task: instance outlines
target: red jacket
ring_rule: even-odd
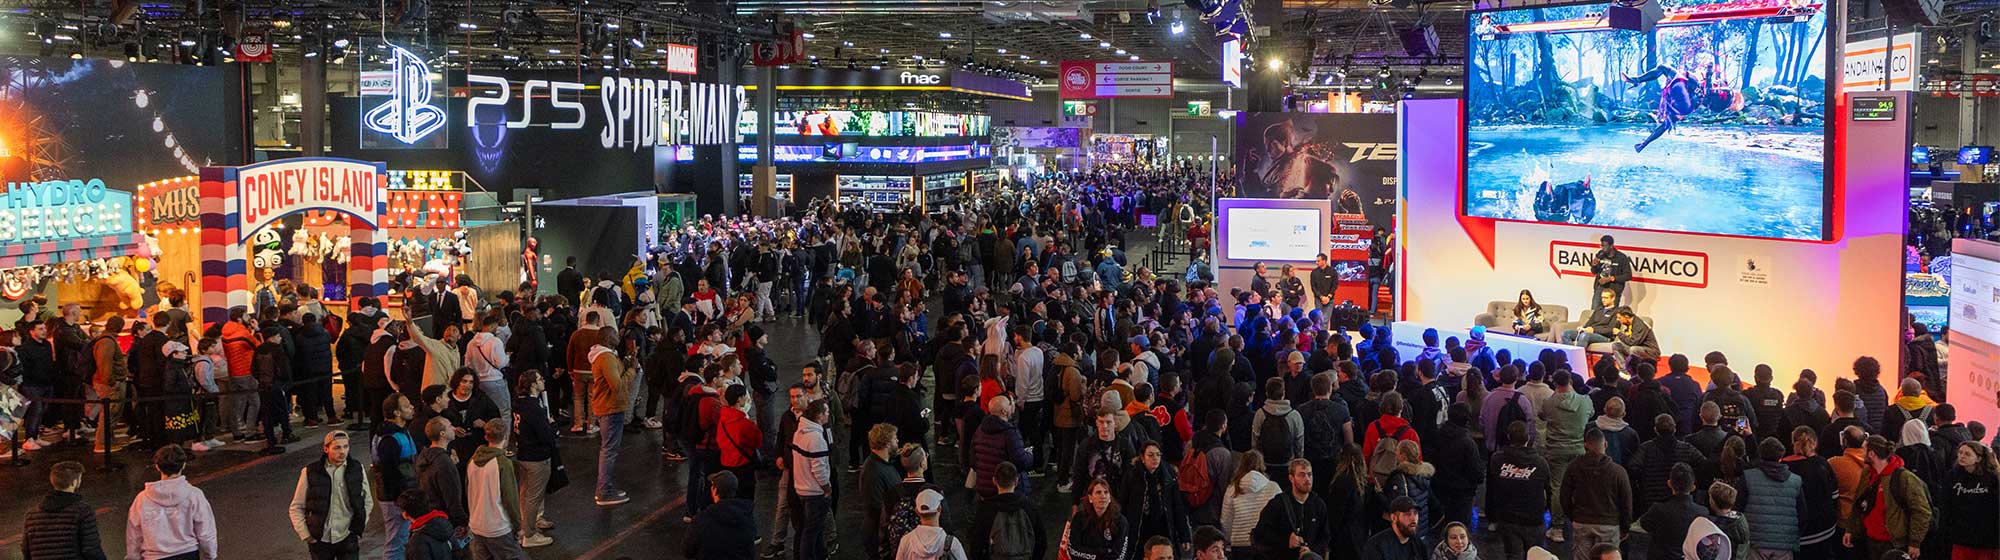
[[[1409,422],[1400,417],[1385,414],[1367,428],[1364,435],[1363,446],[1363,457],[1368,458],[1374,457],[1379,437],[1386,437],[1396,434],[1400,428],[1409,428],[1403,430],[1399,439],[1415,442],[1419,442],[1417,434]]]
[[[720,418],[712,445],[720,450],[721,464],[726,468],[736,468],[749,465],[756,451],[763,445],[761,432],[754,421],[748,418],[744,412],[734,407],[721,407]]]

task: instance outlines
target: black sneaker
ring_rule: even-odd
[[[286,449],[281,445],[272,445],[264,447],[260,452],[261,455],[271,456],[282,455],[286,453]]]

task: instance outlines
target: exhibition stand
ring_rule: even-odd
[[[1635,266],[1623,303],[1651,322],[1664,354],[1700,355],[1715,350],[1738,359],[1746,373],[1750,364],[1769,363],[1777,372],[1779,386],[1788,386],[1803,368],[1816,370],[1822,388],[1831,394],[1835,378],[1848,376],[1856,356],[1875,356],[1892,372],[1900,352],[1903,238],[1910,99],[1906,93],[1856,93],[1840,99],[1826,114],[1835,117],[1825,173],[1830,178],[1824,239],[1788,239],[1666,231],[1465,215],[1468,193],[1483,188],[1467,175],[1465,108],[1458,99],[1405,101],[1400,108],[1403,196],[1398,212],[1398,320],[1418,325],[1467,325],[1493,301],[1511,300],[1524,288],[1544,302],[1587,310],[1598,238],[1610,234]],[[1886,112],[1851,112],[1857,99]],[[1600,181],[1596,190],[1606,194],[1616,186]]]
[[[381,231],[388,206],[386,198],[388,171],[384,163],[332,158],[290,158],[237,167],[203,167],[199,191],[201,321],[205,323],[226,321],[231,307],[253,306],[253,290],[282,261],[280,220],[298,214],[330,212],[346,225],[347,257],[342,298],[389,295],[389,237]]]

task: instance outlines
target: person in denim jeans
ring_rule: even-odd
[[[630,500],[625,491],[615,489],[611,479],[617,458],[625,421],[632,402],[630,390],[636,370],[628,359],[620,356],[616,349],[621,345],[621,336],[617,329],[606,328],[597,330],[598,342],[587,352],[593,379],[589,392],[591,412],[595,415],[601,442],[597,476],[595,504],[602,506],[618,505]]]

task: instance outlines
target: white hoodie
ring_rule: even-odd
[[[487,332],[477,332],[467,344],[464,365],[473,369],[477,374],[477,380],[481,382],[502,381],[503,377],[502,369],[509,365],[509,356],[503,347],[503,343],[495,334]]]
[[[1272,482],[1260,471],[1252,470],[1237,484],[1227,488],[1219,517],[1230,547],[1253,547],[1252,533],[1264,508],[1279,491],[1278,485]]]
[[[154,560],[199,551],[202,560],[214,560],[218,553],[216,526],[212,510],[202,490],[191,485],[184,477],[178,476],[145,484],[145,488],[133,501],[128,512],[125,557],[129,559]]]
[[[950,536],[940,527],[925,525],[919,525],[903,536],[895,556],[895,560],[966,560],[968,557],[959,540]]]

